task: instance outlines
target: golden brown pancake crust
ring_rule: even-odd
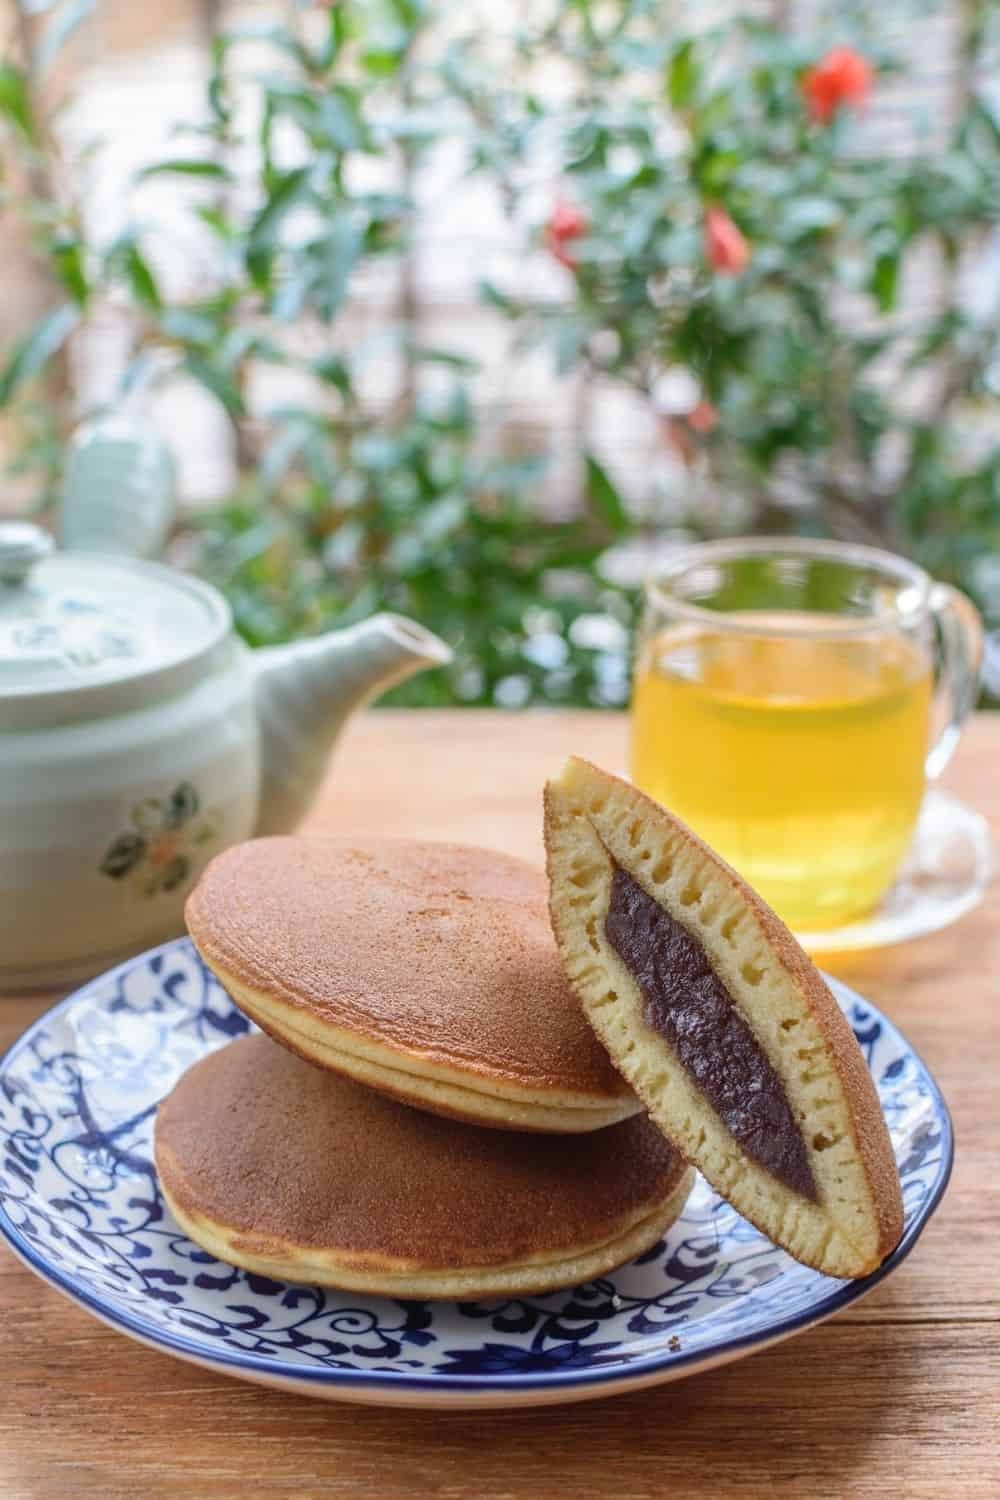
[[[757,1226],[799,1259],[832,1276],[861,1276],[875,1269],[897,1244],[903,1227],[902,1199],[893,1148],[874,1084],[854,1035],[824,980],[783,923],[737,873],[677,819],[635,788],[574,756],[545,792],[545,827],[553,925],[567,970],[592,1022],[658,1124],[715,1188]],[[608,938],[607,919],[616,863],[696,939],[782,1081],[806,1145],[819,1201],[813,1202],[786,1187],[742,1152],[667,1041],[646,1019],[646,997]]]
[[[155,1136],[156,1161],[164,1187],[180,1209],[236,1230],[250,1246],[277,1241],[304,1249],[331,1250],[355,1264],[391,1270],[498,1266],[544,1256],[557,1257],[613,1239],[656,1209],[677,1189],[685,1173],[679,1157],[643,1115],[583,1136],[545,1136],[502,1132],[451,1122],[406,1106],[305,1062],[259,1034],[231,1043],[193,1065],[159,1107]]]
[[[546,1103],[613,1102],[619,1115],[634,1107],[632,1097],[588,1025],[564,975],[548,923],[546,877],[527,864],[506,855],[467,846],[400,840],[377,840],[363,850],[339,839],[286,837],[250,841],[225,851],[211,863],[186,904],[187,926],[205,959],[247,990],[260,992],[270,1004],[267,1016],[254,1016],[288,1045],[272,1014],[276,1005],[395,1053],[403,1067],[407,1058],[471,1076],[550,1096]]]

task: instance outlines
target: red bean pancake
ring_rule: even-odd
[[[274,1039],[317,1064],[426,1110],[497,1128],[573,1133],[602,1128],[637,1112],[640,1106],[591,1030],[563,972],[549,922],[545,876],[530,866],[504,854],[453,844],[384,839],[364,846],[322,837],[277,837],[231,847],[211,862],[187,903],[186,918],[194,942],[241,1009]]]
[[[873,1271],[897,1244],[902,1228],[902,1202],[894,1153],[873,1083],[854,1034],[821,976],[785,926],[739,876],[676,818],[631,786],[575,757],[546,789],[546,839],[553,925],[568,976],[597,1035],[666,1136],[727,1200],[774,1241],[806,1264],[835,1277],[858,1277]]]
[[[656,1242],[681,1210],[693,1175],[644,1114],[583,1136],[510,1133],[455,1123],[415,1109],[312,1065],[258,1034],[229,1044],[190,1067],[158,1109],[154,1155],[165,1199],[186,1235],[218,1258],[268,1276],[404,1298],[463,1298],[541,1292],[589,1280],[639,1255]]]

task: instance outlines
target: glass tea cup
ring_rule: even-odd
[[[744,876],[794,929],[832,930],[873,911],[892,884],[912,838],[927,780],[937,777],[950,757],[976,697],[982,642],[980,619],[968,599],[907,560],[873,548],[806,539],[762,537],[681,547],[647,585],[633,692],[632,773],[635,783],[683,819]],[[931,745],[931,720],[943,709],[944,725]]]

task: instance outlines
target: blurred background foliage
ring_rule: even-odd
[[[57,500],[68,433],[83,414],[74,395],[73,348],[108,307],[129,327],[118,401],[175,379],[195,380],[226,413],[237,477],[229,499],[185,513],[171,555],[222,586],[249,641],[276,642],[389,607],[414,616],[456,646],[456,664],[398,689],[398,702],[622,704],[627,696],[627,647],[642,572],[664,540],[753,531],[843,535],[904,551],[973,594],[993,625],[1000,624],[1000,96],[996,84],[1000,16],[989,0],[950,0],[958,37],[951,115],[905,155],[876,150],[863,130],[867,104],[904,69],[897,45],[913,0],[825,7],[811,27],[790,29],[781,3],[709,26],[652,0],[544,0],[524,26],[474,28],[433,0],[345,0],[214,35],[202,115],[177,124],[178,151],[137,175],[126,225],[106,242],[88,227],[77,163],[67,160],[46,103],[45,76],[90,5],[18,6],[19,43],[0,67],[4,213],[21,217],[51,290],[43,317],[2,357],[0,404],[6,411],[8,477],[42,513]],[[455,194],[487,181],[522,243],[506,277],[482,281],[481,298],[508,322],[513,350],[548,349],[555,375],[581,378],[592,401],[621,386],[647,404],[681,483],[664,496],[655,473],[630,488],[582,441],[572,511],[552,505],[546,452],[497,437],[476,398],[476,360],[426,336],[408,256],[420,228],[422,177],[445,151],[453,164]],[[154,179],[183,183],[192,218],[211,243],[211,275],[177,296],[161,275],[143,186]],[[398,288],[392,319],[363,340],[339,332],[357,277],[391,266]],[[261,366],[289,372],[289,396],[261,410],[249,394]],[[905,292],[914,268],[932,267],[937,292],[915,315]],[[394,378],[373,383],[365,371],[389,349]]]

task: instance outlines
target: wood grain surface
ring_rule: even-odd
[[[509,1413],[429,1414],[323,1403],[266,1391],[174,1361],[115,1334],[51,1291],[0,1249],[0,1500],[227,1500],[367,1496],[374,1500],[467,1500],[647,1500],[696,1496],[935,1497],[1000,1496],[1000,1276],[996,1246],[1000,1220],[1000,897],[995,886],[983,907],[950,930],[895,949],[825,962],[895,1018],[938,1076],[956,1118],[957,1161],[949,1193],[916,1250],[892,1278],[830,1323],[740,1363],[643,1393],[579,1405]],[[361,835],[390,832],[465,839],[540,858],[540,789],[543,777],[573,750],[614,769],[625,764],[625,721],[609,714],[372,713],[349,726],[311,825]],[[988,815],[1000,835],[1000,722],[1000,716],[976,720],[945,781]],[[0,997],[0,1044],[5,1048],[53,997]]]

